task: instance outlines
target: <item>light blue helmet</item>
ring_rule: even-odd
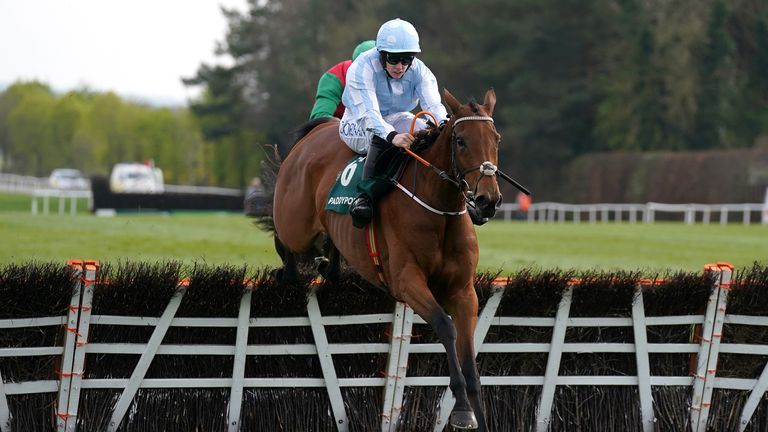
[[[412,24],[398,18],[386,22],[381,26],[377,34],[376,41],[376,47],[378,51],[383,51],[393,53],[398,53],[409,52],[416,53],[421,52],[418,33]]]

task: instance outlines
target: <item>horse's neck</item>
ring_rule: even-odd
[[[416,168],[417,183],[423,185],[419,187],[419,194],[428,194],[423,197],[439,206],[447,211],[453,211],[463,207],[463,196],[458,188],[453,183],[443,179],[434,171],[419,164],[415,164]],[[452,164],[450,135],[446,129],[427,150],[421,156],[428,161],[435,167],[446,172],[452,177],[456,176]]]

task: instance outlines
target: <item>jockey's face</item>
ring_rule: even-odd
[[[409,67],[400,63],[393,65],[386,62],[386,70],[390,76],[395,79],[401,78]]]
[[[397,79],[401,78],[413,61],[414,56],[410,54],[400,53],[387,53],[385,62],[386,70],[391,77]]]

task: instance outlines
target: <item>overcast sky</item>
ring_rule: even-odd
[[[220,11],[220,6],[247,11],[247,0],[0,0],[0,86],[5,86],[19,80],[38,80],[50,85],[58,93],[86,86],[97,91],[113,91],[123,97],[152,103],[183,104],[196,93],[182,85],[180,78],[193,76],[201,63],[227,63],[227,59],[214,56],[215,43],[223,40],[227,29],[226,21]]]

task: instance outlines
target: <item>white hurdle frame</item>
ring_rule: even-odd
[[[348,431],[348,420],[341,391],[341,387],[384,387],[381,431],[398,431],[405,386],[445,386],[433,431],[443,431],[455,401],[447,388],[448,377],[407,377],[408,356],[445,351],[440,343],[411,343],[413,325],[425,323],[406,305],[398,302],[393,313],[343,316],[322,316],[314,291],[308,297],[308,317],[249,318],[253,283],[244,291],[237,318],[176,318],[175,314],[185,292],[183,284],[172,298],[161,317],[138,317],[95,315],[91,312],[93,291],[99,265],[92,261],[71,262],[78,273],[68,316],[0,320],[0,329],[62,325],[66,328],[64,346],[16,348],[0,348],[0,357],[61,355],[62,365],[59,380],[12,383],[0,381],[0,432],[10,431],[12,415],[8,403],[8,395],[39,393],[58,393],[56,426],[58,431],[76,431],[80,395],[83,389],[113,388],[124,389],[111,416],[110,430],[118,429],[139,388],[231,388],[227,418],[229,431],[239,431],[244,388],[260,387],[326,387],[338,431]],[[692,387],[691,423],[693,431],[705,431],[711,410],[712,394],[715,387],[750,391],[741,414],[740,430],[746,429],[763,395],[768,389],[768,364],[758,379],[717,378],[717,360],[720,352],[768,356],[768,345],[742,344],[721,344],[723,324],[768,326],[768,317],[726,315],[727,297],[734,268],[722,262],[704,267],[717,278],[705,314],[699,315],[645,317],[642,286],[638,285],[631,318],[569,318],[572,286],[566,288],[555,317],[495,317],[506,283],[498,283],[479,315],[475,336],[475,353],[508,353],[541,352],[549,355],[544,376],[481,376],[483,386],[543,386],[535,422],[537,431],[549,429],[556,386],[561,385],[614,385],[638,387],[643,431],[652,431],[655,425],[652,395],[652,386],[677,386]],[[150,379],[143,378],[155,354],[172,355],[225,355],[233,357],[232,378]],[[637,376],[558,376],[562,353],[603,352],[634,353],[637,361]],[[318,355],[323,373],[323,378],[244,378],[245,363],[248,355]],[[90,353],[139,354],[141,358],[129,379],[83,379],[85,356]],[[238,328],[235,345],[162,345],[162,339],[170,326]],[[334,372],[333,354],[388,353],[386,377],[381,378],[338,378]],[[391,323],[392,343],[328,343],[324,326]],[[252,327],[311,326],[315,344],[273,345],[247,345],[248,333]],[[105,343],[87,343],[90,325],[155,325],[154,332],[147,344]],[[635,343],[564,343],[567,327],[633,327]],[[491,326],[553,327],[551,343],[488,343],[483,340]],[[685,353],[699,356],[695,376],[654,376],[650,374],[649,353]],[[687,343],[647,343],[647,326],[702,325],[703,341]]]

